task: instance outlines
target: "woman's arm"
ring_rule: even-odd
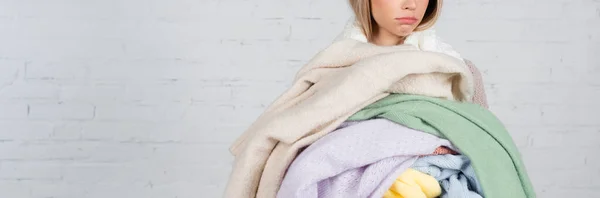
[[[465,59],[465,62],[469,68],[473,76],[474,84],[474,94],[472,99],[473,103],[479,104],[480,105],[487,109],[488,108],[489,108],[486,95],[484,86],[481,74],[480,72],[471,61]]]

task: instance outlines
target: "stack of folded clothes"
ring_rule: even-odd
[[[447,198],[474,197],[532,197],[533,191],[518,152],[509,135],[495,117],[488,111],[476,104],[461,103],[417,95],[393,94],[359,111],[336,129],[304,149],[294,160],[287,171],[276,197],[413,197],[417,198],[442,197]]]
[[[484,106],[475,102],[477,89],[473,82],[476,78],[466,62],[441,44],[437,45],[436,37],[424,32],[411,34],[405,44],[394,46],[378,46],[367,42],[355,26],[350,25],[332,44],[320,52],[298,72],[291,87],[276,99],[233,144],[230,149],[235,158],[234,164],[225,193],[226,198],[257,198],[291,197],[300,198],[327,197],[361,198],[400,197],[408,198],[449,197],[530,198],[535,196],[520,155],[511,137],[501,122]]]

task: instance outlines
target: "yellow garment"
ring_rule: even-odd
[[[413,169],[409,168],[399,176],[393,184],[389,189],[384,195],[383,198],[433,198],[437,197],[441,195],[441,188],[438,181],[433,177],[431,176]]]

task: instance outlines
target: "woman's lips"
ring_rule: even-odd
[[[394,18],[398,21],[403,24],[406,24],[411,25],[416,23],[417,21],[417,19],[413,17],[403,17],[399,18]]]

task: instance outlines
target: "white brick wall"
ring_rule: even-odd
[[[259,115],[266,105],[286,88],[296,71],[320,49],[328,44],[343,26],[350,13],[345,0],[334,1],[230,0],[172,0],[168,1],[114,0],[79,1],[71,0],[0,0],[0,198],[101,198],[108,197],[151,198],[220,197],[230,170],[231,158],[227,150],[230,143]],[[482,70],[492,110],[504,121],[521,149],[539,197],[600,197],[600,120],[596,114],[600,108],[600,2],[596,0],[483,0],[477,1],[447,0],[437,32]]]

